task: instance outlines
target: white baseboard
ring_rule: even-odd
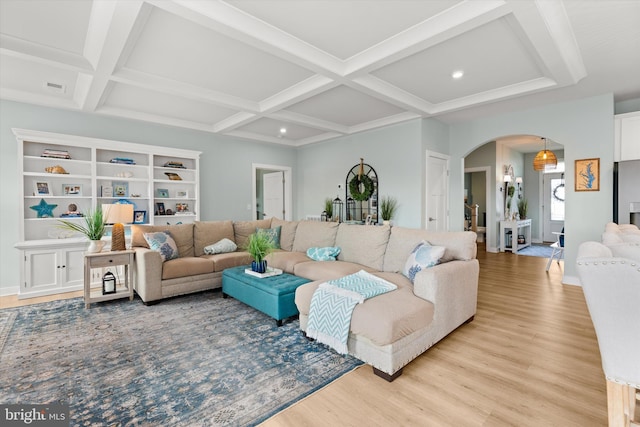
[[[563,275],[562,283],[565,284],[569,285],[580,286],[581,288],[581,283],[579,278],[577,276],[573,276]]]
[[[19,286],[8,286],[6,287],[0,287],[0,296],[6,296],[17,295],[19,292]]]

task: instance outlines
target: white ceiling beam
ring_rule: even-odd
[[[0,99],[4,99],[19,102],[65,109],[78,110],[79,106],[72,99],[62,98],[59,96],[53,96],[6,88],[0,88]]]
[[[268,117],[274,119],[296,124],[321,130],[344,134],[349,133],[349,128],[346,126],[297,113],[284,110],[282,110],[268,115]]]
[[[319,75],[315,75],[284,90],[260,102],[260,112],[267,114],[280,109],[285,108],[336,87],[340,84],[334,80],[324,76]]]
[[[261,110],[257,102],[248,100],[191,84],[170,79],[127,68],[121,68],[112,75],[111,80],[116,82],[143,88],[157,92],[178,96],[186,99],[203,102],[232,109],[237,109],[257,113]]]
[[[94,111],[104,102],[108,84],[111,76],[126,52],[130,52],[129,46],[133,46],[151,10],[142,0],[129,0],[124,2],[94,2],[90,19],[91,24],[89,27],[86,40],[84,54],[95,66],[94,76],[89,87],[85,89],[86,94],[81,104],[84,111]]]
[[[107,115],[156,123],[159,124],[191,129],[207,132],[213,132],[212,126],[207,124],[160,115],[147,113],[109,106],[102,106],[96,110],[95,113]]]
[[[296,141],[296,146],[302,146],[320,142],[343,136],[345,135],[339,133],[329,132],[323,134],[301,139]]]
[[[254,121],[260,118],[262,116],[246,112],[240,112],[233,115],[214,124],[213,129],[214,132],[228,132],[238,128]]]
[[[354,89],[403,109],[407,109],[416,114],[431,114],[434,105],[417,96],[409,93],[383,80],[371,75],[367,75],[352,79],[347,85]]]
[[[404,112],[398,114],[375,120],[363,123],[349,127],[349,133],[355,133],[391,125],[423,117],[421,115],[409,112]]]
[[[87,72],[92,71],[91,64],[82,56],[74,53],[20,39],[6,34],[0,34],[0,54],[5,55],[40,64],[77,72]]]
[[[348,76],[364,74],[417,53],[437,44],[510,13],[510,9],[504,0],[491,0],[489,1],[468,1],[462,2],[406,30],[401,32],[354,56],[347,61],[344,75]]]
[[[281,138],[272,136],[268,136],[251,132],[243,131],[239,131],[235,131],[227,132],[224,134],[231,136],[252,141],[258,140],[264,142],[274,143],[274,144],[290,146],[295,146],[295,141],[285,138]]]

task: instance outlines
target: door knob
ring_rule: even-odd
[[[429,217],[429,219],[428,217],[429,222],[436,221],[436,218]]]

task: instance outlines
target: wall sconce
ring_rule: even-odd
[[[515,181],[517,185],[518,194],[518,198],[521,199],[522,197],[521,192],[522,188],[521,186],[523,182],[523,178],[521,177],[516,177]]]

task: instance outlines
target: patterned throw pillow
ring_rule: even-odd
[[[308,257],[316,261],[335,261],[337,256],[340,252],[340,247],[312,247],[308,249],[306,253]]]
[[[270,237],[275,249],[279,249],[281,248],[280,241],[281,230],[282,226],[276,226],[278,227],[270,228],[256,228],[256,232],[260,232],[264,233],[268,236]]]
[[[219,241],[213,244],[204,247],[204,253],[210,255],[216,254],[233,252],[237,250],[237,245],[231,240],[227,238],[224,238]]]
[[[416,274],[425,269],[437,265],[444,254],[446,248],[439,246],[432,246],[427,242],[423,241],[416,246],[409,256],[405,265],[403,272],[404,275],[410,279],[413,284]]]
[[[162,232],[144,233],[143,235],[151,250],[159,252],[163,262],[173,259],[178,258],[179,254],[176,243],[168,231],[160,231]]]

